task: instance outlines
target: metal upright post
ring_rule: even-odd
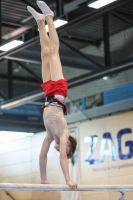
[[[2,11],[1,6],[2,0],[0,0],[0,47],[2,43]]]
[[[64,1],[62,0],[56,0],[57,16],[58,17],[64,14]]]
[[[13,72],[12,67],[13,69],[12,65],[12,61],[10,60],[8,60],[8,97],[9,99],[13,98]]]
[[[109,14],[107,13],[106,12],[103,16],[103,28],[104,42],[104,47],[105,61],[105,67],[110,67],[111,63],[110,47],[109,32]]]

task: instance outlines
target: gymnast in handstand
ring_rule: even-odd
[[[37,13],[31,6],[27,6],[28,11],[31,13],[37,22],[39,30],[40,38],[41,49],[42,69],[42,73],[43,83],[41,86],[44,92],[46,97],[46,101],[43,106],[44,110],[43,113],[44,123],[46,128],[47,134],[45,138],[41,149],[39,162],[40,166],[41,184],[48,184],[47,176],[46,174],[47,154],[51,143],[55,139],[55,148],[60,154],[60,163],[64,176],[65,176],[66,184],[70,186],[71,189],[77,189],[77,184],[73,182],[70,178],[68,166],[68,158],[70,158],[75,151],[77,143],[76,139],[69,135],[69,133],[66,120],[64,116],[67,111],[66,107],[64,103],[65,98],[67,95],[67,88],[68,90],[67,81],[63,76],[62,67],[59,55],[59,40],[53,21],[54,14],[47,5],[47,4],[42,1],[37,1],[37,4],[42,11],[43,14]],[[47,23],[49,28],[49,38],[46,31],[45,26],[45,19]]]

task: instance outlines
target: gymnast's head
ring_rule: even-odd
[[[75,138],[71,136],[69,136],[67,143],[66,151],[68,159],[69,158],[73,157],[72,156],[75,152],[77,144],[77,142],[76,138]]]

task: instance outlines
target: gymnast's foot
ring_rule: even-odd
[[[37,12],[31,7],[29,6],[27,6],[27,9],[32,15],[35,19],[36,21],[40,19],[44,20],[45,22],[45,18],[44,15]]]
[[[42,11],[45,17],[48,16],[53,16],[54,18],[54,13],[53,12],[48,6],[45,2],[38,0],[37,0],[37,4],[38,6]]]

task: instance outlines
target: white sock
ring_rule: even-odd
[[[31,7],[29,6],[27,6],[27,9],[32,15],[36,20],[37,21],[39,19],[43,19],[45,22],[45,18],[44,15],[37,12]]]
[[[42,11],[45,17],[50,15],[54,17],[54,13],[53,12],[48,6],[45,2],[39,0],[37,1],[36,1],[38,6]]]

